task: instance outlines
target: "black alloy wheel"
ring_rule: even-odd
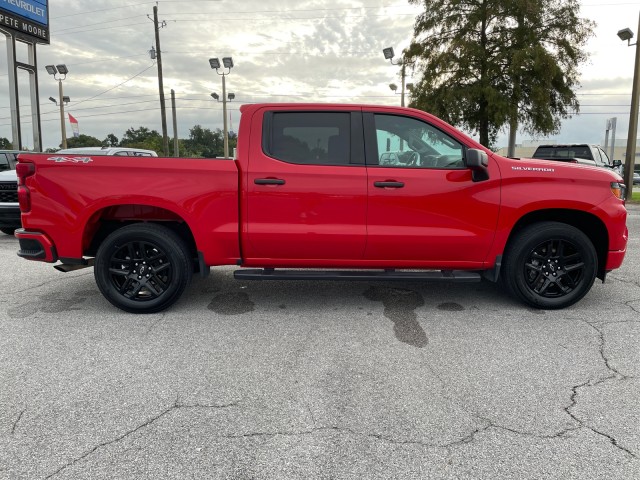
[[[130,225],[117,230],[107,237],[98,250],[94,267],[94,272],[97,284],[103,294],[111,303],[125,311],[136,313],[151,313],[164,310],[177,301],[191,279],[193,268],[188,248],[180,237],[167,227],[145,223]]]
[[[569,306],[583,298],[593,285],[597,273],[598,261],[594,245],[584,233],[575,227],[557,222],[542,222],[527,226],[512,239],[507,249],[503,266],[503,282],[512,295],[537,308],[559,309]]]
[[[573,242],[562,239],[551,239],[540,244],[531,251],[524,265],[524,274],[527,285],[536,294],[546,298],[557,298],[569,294],[580,285],[585,273],[585,264],[580,250]]]

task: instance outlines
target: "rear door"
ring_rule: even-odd
[[[243,173],[246,187],[246,207],[242,247],[245,264],[259,263],[263,265],[329,265],[341,260],[362,260],[366,239],[366,220],[367,188],[361,111],[352,107],[333,107],[329,110],[288,107],[267,107],[254,113],[251,125],[248,172]]]
[[[493,241],[498,217],[500,198],[500,177],[497,165],[490,161],[489,180],[474,182],[470,170],[465,165],[466,146],[442,125],[431,123],[427,118],[423,119],[376,110],[364,113],[369,200],[368,213],[368,236],[365,258],[372,261],[387,261],[396,265],[439,266],[446,264],[452,267],[482,265]]]

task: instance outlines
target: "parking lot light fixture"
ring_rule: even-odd
[[[630,41],[633,37],[634,35],[633,31],[628,28],[624,28],[624,29],[619,30],[617,34],[619,38],[623,41],[626,41],[630,43]]]
[[[59,103],[57,103],[60,108],[61,138],[62,136],[61,147],[67,149],[66,128],[65,123],[64,106],[65,103],[70,101],[69,97],[63,95],[63,89],[62,82],[66,77],[69,71],[65,64],[58,64],[57,66],[51,65],[46,65],[45,68],[48,73],[53,76],[55,80],[57,80],[59,84]],[[54,97],[50,97],[51,100]]]
[[[227,99],[225,78],[230,72],[234,65],[232,57],[223,57],[222,60],[224,68],[221,69],[219,58],[215,57],[216,58],[210,58],[209,61],[211,68],[215,70],[218,75],[222,76],[222,99],[223,105],[224,147],[224,157],[229,159],[228,131],[227,118],[227,110],[226,105]],[[211,96],[218,100],[212,93]]]
[[[392,47],[383,48],[383,52],[385,59],[389,60],[392,65],[396,65],[401,66],[401,106],[404,107],[405,105],[405,89],[406,69],[406,65],[409,64],[406,59],[402,58],[396,62],[393,61],[394,51]],[[396,93],[397,87],[395,84],[389,84],[390,88]]]

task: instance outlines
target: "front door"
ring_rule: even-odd
[[[466,148],[463,142],[443,125],[417,118],[380,111],[364,113],[369,196],[368,217],[368,236],[365,258],[369,260],[387,261],[424,267],[447,264],[450,268],[481,266],[493,241],[498,217],[500,197],[498,166],[490,165],[490,179],[474,182],[464,160]]]

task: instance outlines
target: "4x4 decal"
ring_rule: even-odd
[[[51,157],[47,158],[47,160],[56,162],[57,163],[69,162],[76,163],[84,163],[84,164],[94,161],[89,157],[59,157],[55,156],[57,157]]]

